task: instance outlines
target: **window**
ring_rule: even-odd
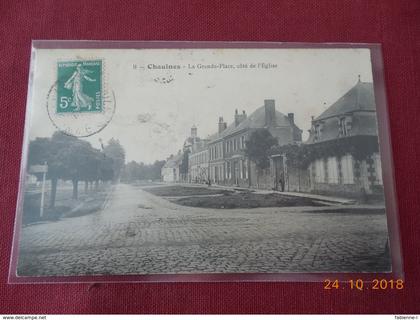
[[[230,179],[231,177],[231,169],[230,162],[227,162],[226,164],[226,168],[227,170],[226,175],[227,179]]]
[[[342,136],[348,136],[349,134],[349,127],[347,126],[346,119],[345,117],[339,119],[339,135]]]
[[[242,177],[243,179],[247,179],[247,164],[245,159],[240,161],[242,162]]]
[[[383,185],[382,173],[381,160],[380,156],[378,153],[374,153],[373,156],[374,163],[376,176],[376,183],[380,185]]]
[[[325,172],[324,163],[323,159],[317,159],[315,162],[315,182],[320,183],[324,183],[325,181]]]
[[[342,180],[343,184],[352,184],[354,183],[353,166],[353,160],[351,155],[347,154],[341,158],[341,166]]]
[[[338,165],[336,157],[329,157],[327,161],[328,177],[328,183],[330,183],[334,184],[338,183]]]

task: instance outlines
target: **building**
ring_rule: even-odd
[[[205,183],[208,181],[209,173],[209,157],[208,140],[203,139],[196,143],[191,147],[191,151],[188,156],[189,181],[193,183]]]
[[[186,139],[183,146],[183,150],[184,152],[186,151],[191,152],[194,145],[200,142],[201,140],[197,133],[198,131],[197,127],[194,124],[191,128],[190,136],[186,138]]]
[[[180,152],[176,155],[171,155],[167,160],[165,164],[162,168],[161,171],[162,181],[167,182],[179,182],[180,180],[180,168],[182,163],[183,157],[183,153]]]
[[[212,183],[272,189],[275,185],[275,178],[270,170],[260,171],[245,155],[246,142],[251,134],[258,129],[267,129],[277,140],[280,145],[297,142],[301,142],[302,136],[302,131],[294,124],[294,114],[290,113],[286,116],[275,109],[275,100],[265,100],[264,105],[257,109],[248,117],[244,110],[241,114],[235,109],[234,120],[228,127],[221,116],[219,119],[218,128],[218,132],[211,136],[208,144],[209,154],[209,176]]]
[[[308,168],[311,192],[325,194],[335,194],[351,196],[383,195],[383,188],[381,162],[378,143],[377,120],[373,84],[361,81],[359,76],[358,83],[320,115],[312,121],[310,136],[306,144],[313,158]]]
[[[223,132],[227,127],[227,123],[223,121],[223,117],[219,117],[218,132],[212,135],[208,138],[209,142],[208,143],[209,170],[209,178],[211,182],[217,184],[221,183],[225,180],[226,172],[225,164],[224,159],[224,147]]]

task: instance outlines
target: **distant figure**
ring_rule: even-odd
[[[282,172],[281,171],[279,181],[280,191],[283,192],[284,192],[285,183],[284,180],[284,173]]]
[[[211,182],[210,177],[207,181],[207,185],[210,186],[211,186]]]

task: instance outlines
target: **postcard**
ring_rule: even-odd
[[[392,254],[398,254],[397,234],[390,232],[396,219],[389,140],[379,138],[389,134],[381,124],[379,113],[387,114],[382,90],[378,85],[384,81],[376,75],[371,46],[297,46],[215,45],[193,46],[184,44],[129,46],[73,44],[43,42],[33,48],[21,176],[11,273],[15,279],[67,278],[130,276],[161,276],[168,280],[219,279],[276,279],[276,275],[332,273],[389,273],[394,271]]]

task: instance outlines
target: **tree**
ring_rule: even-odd
[[[96,156],[97,154],[89,142],[72,137],[66,136],[62,134],[58,135],[54,134],[51,141],[55,142],[55,146],[60,146],[57,158],[61,171],[58,175],[61,178],[65,180],[71,180],[73,184],[73,199],[78,199],[78,187],[79,181],[85,181],[91,179],[96,173]]]
[[[30,142],[28,159],[29,165],[48,163],[48,171],[47,178],[51,180],[51,186],[50,207],[54,207],[55,203],[58,180],[60,179],[73,181],[73,198],[78,199],[78,181],[98,181],[99,179],[106,180],[110,178],[107,172],[112,171],[112,162],[104,160],[105,156],[102,152],[92,147],[89,142],[78,139],[78,138],[66,135],[60,132],[55,132],[51,138],[38,138]]]
[[[251,133],[250,137],[246,143],[245,153],[248,158],[256,164],[259,169],[264,169],[268,168],[270,164],[269,159],[270,153],[270,149],[279,143],[271,134],[267,129],[257,129]]]
[[[72,162],[67,160],[71,154],[71,148],[78,140],[77,138],[66,135],[60,132],[55,132],[51,138],[38,138],[30,142],[29,149],[29,165],[48,163],[48,171],[47,178],[51,180],[51,186],[50,207],[54,207],[56,195],[58,179],[66,179],[71,175],[70,171],[72,171],[68,164]]]
[[[161,169],[165,163],[165,161],[156,161],[152,164],[144,164],[143,162],[139,163],[133,161],[129,161],[124,167],[122,171],[121,180],[125,182],[133,182],[137,180],[161,180]]]
[[[257,186],[259,183],[258,178],[261,171],[269,167],[270,163],[269,157],[271,148],[279,143],[271,134],[267,129],[257,129],[251,133],[249,138],[246,144],[245,153],[249,160],[254,162],[256,164],[258,173],[257,176]],[[251,169],[250,163],[248,163],[249,170]],[[249,185],[251,185],[251,179],[249,179]],[[249,171],[249,178],[251,176]]]
[[[104,148],[104,152],[106,157],[112,159],[113,179],[114,183],[115,182],[120,178],[121,172],[124,166],[125,162],[125,151],[118,140],[113,138],[111,138],[108,143]]]
[[[161,160],[161,161],[156,160],[153,164],[153,172],[152,179],[155,180],[161,180],[161,172],[162,168],[165,164],[166,162],[165,160]]]
[[[185,180],[187,179],[189,166],[189,162],[188,162],[190,151],[191,150],[187,149],[183,152],[183,155],[181,163],[179,170],[180,172],[180,176]]]

